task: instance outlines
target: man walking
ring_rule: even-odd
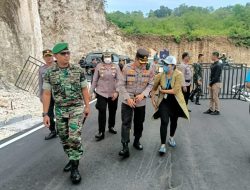
[[[210,91],[210,108],[203,114],[220,115],[220,106],[219,97],[219,93],[221,86],[221,82],[222,66],[220,62],[219,61],[219,52],[213,52],[212,55],[212,61],[214,62],[211,66],[210,82],[208,88]]]
[[[203,61],[203,54],[199,54],[198,57],[198,62],[193,64],[193,68],[194,72],[193,79],[195,87],[194,88],[192,92],[191,91],[190,99],[193,103],[194,101],[194,96],[196,96],[195,104],[197,105],[201,105],[199,101],[200,97],[202,93],[202,67],[201,65]]]
[[[121,110],[122,118],[122,129],[121,133],[123,149],[119,153],[120,156],[125,157],[129,157],[130,153],[129,152],[128,144],[130,141],[130,131],[132,122],[133,114],[135,115],[133,120],[134,126],[134,135],[135,137],[133,145],[137,150],[143,150],[143,147],[140,142],[140,137],[141,139],[143,129],[143,125],[145,118],[145,111],[146,99],[152,89],[153,85],[154,71],[149,67],[147,67],[149,53],[144,49],[139,49],[137,52],[134,63],[128,64],[123,68],[123,78],[119,84],[120,92],[121,96],[123,97],[123,101]]]
[[[66,172],[71,170],[71,179],[73,183],[79,183],[81,180],[81,176],[78,170],[79,161],[83,153],[83,149],[81,141],[81,133],[83,118],[84,116],[87,117],[90,111],[89,104],[89,97],[87,85],[87,81],[85,78],[83,69],[78,66],[70,64],[70,53],[67,43],[58,43],[53,49],[52,51],[57,61],[57,64],[49,68],[45,75],[44,79],[43,90],[43,111],[44,123],[48,128],[50,125],[50,119],[48,113],[50,103],[51,99],[51,91],[55,101],[55,107],[57,126],[57,130],[63,146],[64,150],[67,155],[69,159],[69,163],[65,166],[64,171]],[[82,98],[83,100],[84,98],[85,108],[84,110]]]
[[[43,54],[43,58],[45,62],[45,64],[39,68],[39,94],[40,100],[43,104],[42,97],[43,91],[42,89],[44,76],[49,67],[51,67],[53,64],[53,54],[51,50],[47,49],[42,52]],[[44,138],[46,139],[44,140],[48,140],[56,137],[57,134],[56,133],[54,117],[54,100],[52,96],[51,95],[51,99],[48,112],[48,115],[50,119],[50,127],[49,125],[50,134]]]

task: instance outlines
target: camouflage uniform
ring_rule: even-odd
[[[194,96],[196,95],[196,103],[199,103],[199,98],[202,94],[202,88],[200,84],[199,85],[199,81],[203,80],[202,79],[202,67],[200,63],[194,63],[193,66],[194,76],[193,74],[193,79],[195,86],[195,87],[191,93],[190,98],[193,101]]]
[[[83,107],[83,100],[82,93],[81,89],[87,87],[87,81],[84,75],[84,71],[80,67],[70,64],[68,68],[59,68],[57,64],[49,68],[45,75],[44,79],[43,88],[45,90],[51,90],[55,101],[56,126],[60,138],[65,152],[68,156],[70,160],[79,160],[83,153],[83,149],[81,141],[81,134],[83,115],[84,108]]]

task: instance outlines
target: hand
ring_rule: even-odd
[[[200,79],[198,82],[198,85],[202,85],[202,81]]]
[[[115,101],[118,97],[119,93],[117,92],[115,92],[112,97],[112,101]]]
[[[211,88],[210,84],[207,88],[210,90]]]
[[[144,94],[139,94],[141,95],[137,95],[135,98],[136,102],[139,102],[143,100],[144,98]]]
[[[47,115],[43,117],[43,122],[45,126],[45,127],[49,128],[50,126],[50,117]]]
[[[153,107],[154,107],[156,111],[158,108],[156,103],[155,100],[152,100]]]
[[[135,108],[136,104],[134,100],[130,98],[128,100],[127,98],[127,103],[131,108]]]
[[[85,106],[84,111],[84,117],[88,117],[90,113],[90,107],[89,106]]]
[[[183,86],[185,87],[182,87],[184,92],[187,92],[187,87]]]
[[[94,100],[96,97],[96,93],[92,93],[90,98],[92,98],[89,100]]]
[[[159,91],[163,94],[167,94],[167,90],[160,89]]]

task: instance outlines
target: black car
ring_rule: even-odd
[[[103,52],[99,51],[95,51],[97,52],[89,52],[91,53],[87,54],[86,59],[84,56],[79,62],[80,66],[83,68],[85,68],[87,74],[90,75],[91,75],[93,70],[96,66],[96,65],[102,61]],[[119,55],[115,53],[111,52],[112,53],[112,57],[113,63],[118,64],[119,64]],[[96,60],[96,64],[95,65],[91,62],[94,60]]]

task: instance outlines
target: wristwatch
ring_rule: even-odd
[[[42,117],[44,117],[48,115],[48,113],[42,113]]]

